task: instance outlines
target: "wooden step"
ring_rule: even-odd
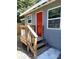
[[[45,45],[45,46],[37,50],[37,56],[38,56],[50,48],[48,45]]]
[[[41,40],[36,42],[38,43],[36,44],[39,44],[43,42],[45,43],[45,40]]]
[[[43,42],[42,42],[38,44],[37,45],[38,48],[46,44]]]
[[[47,44],[43,41],[44,42],[40,42],[38,45],[37,43],[37,48],[38,50],[41,46],[41,48]]]
[[[42,37],[38,37],[37,40],[38,42],[44,39]]]

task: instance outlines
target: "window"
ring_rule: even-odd
[[[32,15],[28,15],[30,16],[27,16],[27,23],[30,24],[32,23]]]
[[[60,18],[61,8],[62,7],[58,6],[56,7],[55,7],[51,9],[49,9],[47,15],[48,13],[48,16],[47,25],[48,23],[47,27],[48,29],[52,28],[56,29],[60,28]]]

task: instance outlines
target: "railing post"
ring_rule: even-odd
[[[34,41],[34,47],[35,53],[34,54],[34,58],[36,58],[37,54],[37,38],[35,36]]]

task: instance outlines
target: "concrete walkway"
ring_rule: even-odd
[[[58,59],[59,55],[60,55],[60,51],[56,49],[52,48],[49,49],[37,57],[37,59]]]

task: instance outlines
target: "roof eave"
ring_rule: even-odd
[[[49,1],[42,5],[38,7],[36,7],[33,11],[33,9],[29,11],[27,11],[27,10],[20,15],[21,16],[27,15],[28,14],[32,12],[45,6],[48,5],[53,2],[57,0],[52,0],[50,1]]]

